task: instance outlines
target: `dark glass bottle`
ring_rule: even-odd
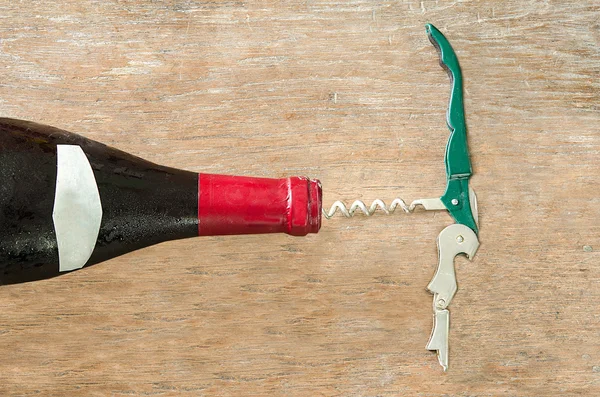
[[[218,235],[281,232],[299,236],[318,232],[321,222],[321,187],[318,181],[300,177],[273,179],[201,174],[161,166],[67,131],[22,120],[0,119],[0,285],[50,278],[67,271],[90,265],[160,242],[202,235]]]

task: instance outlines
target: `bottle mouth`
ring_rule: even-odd
[[[291,177],[287,179],[289,196],[288,194],[289,205],[288,210],[287,233],[296,236],[304,236],[310,233],[317,233],[321,227],[322,207],[322,192],[320,180],[314,179],[309,179],[305,177]]]
[[[309,199],[308,204],[308,233],[316,233],[320,230],[322,218],[322,189],[321,182],[317,179],[310,179],[308,182]]]

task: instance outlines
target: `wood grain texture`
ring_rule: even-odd
[[[165,165],[205,172],[274,177],[302,174],[322,179],[325,201],[439,197],[444,186],[443,150],[448,134],[444,119],[450,84],[424,31],[425,22],[434,23],[452,42],[463,68],[470,149],[475,173],[471,183],[478,193],[482,245],[474,261],[457,259],[459,290],[452,303],[450,372],[442,374],[434,353],[424,350],[432,326],[431,297],[425,290],[437,261],[435,237],[452,220],[445,214],[422,213],[325,221],[320,234],[300,239],[282,235],[202,238],[166,243],[51,280],[0,288],[0,396],[557,396],[600,396],[600,161],[600,5],[595,1],[272,1],[5,1],[0,2],[0,115],[45,123],[72,131]]]

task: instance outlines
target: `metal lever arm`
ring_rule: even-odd
[[[448,367],[448,346],[450,313],[447,309],[457,290],[457,284],[454,263],[455,257],[460,254],[465,254],[470,260],[475,254],[479,246],[479,242],[473,230],[464,225],[454,224],[445,228],[439,235],[437,240],[439,261],[436,273],[427,288],[434,296],[433,300],[434,322],[431,336],[426,348],[437,352],[439,362],[445,371]]]

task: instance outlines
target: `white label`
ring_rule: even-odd
[[[57,176],[53,216],[59,255],[59,271],[68,271],[82,268],[88,261],[94,249],[99,232],[102,216],[102,207],[96,181],[89,161],[80,146],[74,145],[57,145]]]

